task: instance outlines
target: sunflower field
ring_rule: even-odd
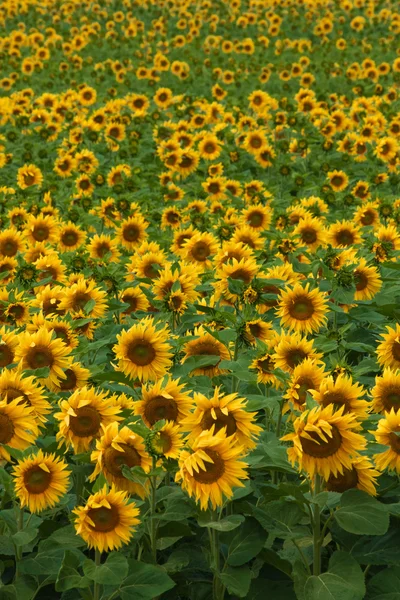
[[[0,600],[400,600],[400,4],[392,0],[0,0]]]

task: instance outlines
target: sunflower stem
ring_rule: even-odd
[[[320,508],[317,502],[314,502],[312,511],[313,517],[312,521],[313,531],[313,576],[319,576],[321,571],[321,531]],[[319,475],[315,475],[314,484],[313,497],[314,501],[321,490],[321,479]]]
[[[239,381],[237,377],[233,374],[232,375],[232,384],[231,393],[237,392],[238,390],[239,385]],[[231,359],[235,362],[236,361],[238,357],[239,345],[239,336],[236,337],[233,358]]]
[[[279,403],[279,411],[278,416],[275,433],[278,440],[279,440],[280,436],[282,420],[283,406],[284,402],[282,399]],[[276,469],[273,473],[272,481],[274,484],[278,484],[279,480],[279,474],[277,470]]]
[[[101,585],[96,582],[94,582],[93,595],[93,600],[99,600],[100,596],[100,586]],[[97,548],[95,551],[95,563],[96,567],[99,567],[101,563],[101,553]]]
[[[150,479],[151,488],[150,493],[150,541],[152,557],[154,564],[157,564],[157,552],[156,543],[157,525],[155,517],[156,509],[156,476],[152,475]],[[156,470],[156,459],[153,455],[152,462],[152,471]]]
[[[16,545],[15,548],[16,567],[15,572],[15,581],[17,581],[19,576],[19,564],[22,558],[23,549],[22,545]],[[18,512],[17,529],[18,533],[24,529],[24,509],[20,506]]]
[[[225,589],[220,580],[220,559],[219,536],[219,532],[215,529],[209,527],[209,532],[211,548],[211,553],[213,564],[214,569],[213,588],[213,600],[223,600],[225,593]],[[211,517],[213,521],[218,521],[218,515],[217,511],[213,511]]]

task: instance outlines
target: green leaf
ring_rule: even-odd
[[[184,568],[189,564],[190,560],[187,551],[183,549],[179,549],[173,552],[172,552],[168,559],[168,561],[162,565],[167,572],[172,574],[180,572]]]
[[[350,554],[339,551],[333,554],[329,562],[329,571],[319,576],[311,576],[306,580],[304,588],[304,597],[308,600],[362,600],[365,595],[365,586],[363,573],[359,565]]]
[[[373,600],[400,600],[400,568],[396,567],[391,567],[386,569],[385,569],[372,577],[368,584],[367,588],[368,592],[367,597]]]
[[[194,508],[189,502],[187,498],[183,498],[179,497],[178,498],[172,497],[167,500],[165,507],[165,509],[161,514],[157,515],[157,519],[164,521],[181,521],[193,515],[194,513]]]
[[[83,565],[83,571],[86,577],[100,584],[119,585],[127,576],[129,567],[127,559],[122,555],[116,552],[114,552],[109,554],[104,564],[97,566],[95,564],[92,560],[86,560]]]
[[[235,529],[242,524],[245,519],[244,515],[230,515],[218,521],[210,521],[209,519],[203,520],[199,517],[198,523],[200,527],[208,527],[214,529],[218,531],[225,532],[230,531]]]
[[[77,570],[80,562],[78,557],[70,550],[65,550],[64,558],[55,583],[55,590],[61,592],[73,589],[83,589],[89,587],[91,584],[90,580],[86,577],[82,577]]]
[[[31,575],[46,575],[57,574],[59,571],[63,560],[64,552],[63,548],[55,548],[55,549],[38,553],[35,557],[30,556],[24,559],[20,563],[20,572]]]
[[[352,554],[357,561],[363,565],[400,565],[400,553],[397,551],[400,546],[400,531],[397,529],[391,529],[386,535],[379,537],[366,537],[360,538],[352,548]]]
[[[339,507],[335,512],[334,516],[336,521],[344,530],[357,535],[381,535],[385,534],[389,526],[389,514],[387,507],[368,494],[358,489],[352,489],[343,493]]]
[[[284,538],[293,534],[293,528],[298,525],[299,521],[304,517],[304,512],[296,502],[292,502],[288,500],[280,500],[270,502],[263,507],[253,507],[253,515],[266,531],[278,537]]]
[[[27,544],[33,540],[37,535],[38,533],[38,529],[36,528],[31,527],[26,529],[25,529],[16,533],[12,535],[12,539],[16,545],[17,546],[23,546]]]
[[[124,581],[120,589],[120,594],[121,600],[152,600],[174,587],[175,583],[167,574],[163,568],[157,566],[143,563],[134,560],[129,560],[129,569],[132,574]]]
[[[25,577],[23,576],[18,578],[18,581],[12,585],[0,587],[0,596],[1,600],[30,600],[34,597],[37,590],[37,583],[33,577]]]
[[[243,567],[229,567],[220,574],[220,579],[227,589],[229,593],[240,598],[246,598],[250,587],[251,579],[251,570],[247,567],[241,566]]]
[[[229,546],[227,560],[227,564],[234,566],[241,566],[256,556],[262,549],[267,538],[267,533],[260,527],[258,522],[254,519],[247,519],[236,533]]]
[[[88,300],[85,305],[84,308],[84,312],[89,315],[96,305],[96,300],[92,298],[93,299]]]
[[[76,531],[73,525],[67,525],[69,526],[62,527],[53,532],[48,538],[41,543],[40,547],[41,551],[49,549],[53,550],[56,547],[62,547],[64,550],[66,546],[72,548],[78,548],[86,545],[85,543],[79,535],[77,535]]]
[[[13,556],[15,553],[15,547],[10,537],[6,535],[1,535],[0,538],[0,555]]]

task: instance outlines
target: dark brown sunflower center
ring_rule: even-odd
[[[16,388],[9,387],[2,390],[1,391],[1,397],[3,398],[7,397],[7,402],[9,403],[18,398],[20,398],[20,404],[26,403],[29,405],[31,405],[29,398],[23,391]]]
[[[400,388],[393,385],[387,387],[382,394],[381,399],[383,405],[385,410],[390,411],[394,407],[396,411],[400,406]]]
[[[125,465],[130,468],[132,467],[141,465],[141,459],[140,455],[135,448],[126,444],[119,444],[123,450],[122,452],[110,447],[105,451],[104,458],[104,464],[108,472],[117,477],[122,477],[122,466]]]
[[[204,147],[203,150],[206,154],[213,154],[216,149],[216,147],[214,143],[212,142],[207,142]]]
[[[198,261],[202,262],[206,261],[211,252],[210,253],[210,248],[206,242],[200,241],[196,243],[195,243],[192,249],[191,253],[194,258]]]
[[[111,508],[102,507],[98,508],[93,508],[88,511],[87,515],[94,525],[89,523],[89,527],[94,531],[103,533],[107,533],[114,530],[118,525],[120,520],[118,508],[111,505]]]
[[[44,492],[47,490],[51,483],[52,478],[51,474],[43,470],[43,469],[36,465],[31,467],[24,475],[24,483],[27,490],[30,494],[39,494]]]
[[[365,273],[357,270],[355,272],[355,279],[356,289],[357,291],[361,291],[365,289],[368,285],[368,279]]]
[[[285,358],[288,365],[293,369],[305,359],[308,355],[306,352],[301,349],[297,348],[298,349],[293,349],[288,351]]]
[[[156,353],[154,348],[152,344],[146,340],[140,340],[134,341],[128,346],[127,352],[127,356],[132,363],[139,366],[145,366],[151,364],[156,357]]]
[[[56,314],[61,315],[65,313],[65,311],[61,309],[58,309],[59,303],[60,305],[61,300],[53,298],[52,298],[45,300],[43,303],[43,312],[46,316],[53,313]]]
[[[317,238],[317,234],[315,230],[311,228],[304,228],[302,232],[301,233],[301,237],[304,243],[308,244],[312,244],[316,242]]]
[[[30,174],[24,174],[23,177],[24,177],[24,181],[26,186],[30,186],[34,184],[35,182],[35,176]]]
[[[259,227],[263,224],[264,216],[261,212],[258,212],[254,211],[249,215],[247,220],[250,225],[254,227]]]
[[[162,267],[159,263],[152,262],[145,265],[143,272],[146,278],[153,279],[158,278],[159,274],[160,271]]]
[[[306,400],[307,391],[311,389],[315,389],[315,385],[312,379],[305,377],[301,377],[297,380],[297,385],[298,383],[299,387],[297,391],[299,398],[300,403],[304,403]]]
[[[44,225],[42,225],[33,228],[32,233],[33,238],[37,241],[42,241],[46,240],[49,236],[50,233],[48,227]]]
[[[300,296],[293,300],[289,308],[289,313],[292,318],[301,321],[306,320],[311,318],[315,311],[313,303],[311,299],[306,296]]]
[[[322,405],[327,406],[330,404],[334,404],[336,408],[341,408],[344,404],[344,413],[347,413],[351,411],[351,408],[349,398],[339,392],[328,392],[323,396]]]
[[[99,433],[101,422],[101,417],[98,411],[94,408],[90,406],[85,406],[74,410],[77,416],[70,416],[70,428],[76,437],[87,437],[94,436]]]
[[[216,433],[222,429],[222,428],[226,427],[226,435],[229,436],[233,435],[237,429],[236,421],[232,414],[225,415],[220,408],[216,407],[217,408],[210,409],[205,412],[203,418],[201,422],[201,426],[203,430],[210,430],[214,424],[214,433]]]
[[[343,469],[343,474],[338,473],[336,477],[332,475],[329,478],[326,485],[327,490],[335,492],[342,493],[349,489],[356,488],[359,481],[357,471],[354,467],[350,469]]]
[[[354,243],[354,236],[353,234],[350,230],[345,229],[338,231],[336,234],[336,243],[342,246],[348,246]]]
[[[392,346],[392,355],[394,359],[400,362],[400,342],[395,341]]]
[[[230,279],[240,280],[247,284],[251,281],[252,277],[251,273],[245,270],[245,269],[240,268],[230,274]]]
[[[61,391],[67,391],[75,389],[75,388],[77,384],[77,377],[75,373],[72,369],[68,369],[64,372],[67,378],[60,380],[59,386]]]
[[[6,239],[1,243],[0,248],[0,252],[2,255],[10,257],[15,255],[18,251],[18,243],[11,239]]]
[[[153,443],[157,452],[164,454],[170,451],[172,447],[172,440],[169,434],[164,431],[160,431],[157,435]]]
[[[261,336],[262,332],[262,327],[257,323],[251,323],[250,325],[249,323],[249,328],[250,332],[254,337],[258,338]]]
[[[375,219],[375,214],[371,211],[366,211],[361,218],[361,223],[364,225],[369,225],[373,223]]]
[[[0,414],[0,444],[8,444],[12,438],[14,434],[14,426],[12,420],[5,414]]]
[[[131,296],[127,294],[122,297],[122,302],[123,302],[130,305],[123,311],[124,314],[128,314],[135,311],[137,308],[138,304],[138,300],[135,296]]]
[[[71,230],[68,230],[63,233],[61,237],[61,240],[64,245],[64,246],[71,247],[76,245],[78,241],[78,235],[75,231]]]
[[[12,363],[14,358],[14,354],[13,353],[7,344],[0,344],[0,367],[4,367]]]
[[[397,434],[393,432],[392,431],[389,435],[389,439],[391,448],[396,454],[400,454],[400,435]]]
[[[221,457],[219,453],[214,450],[206,449],[205,452],[212,460],[213,462],[204,462],[205,470],[201,469],[197,472],[193,469],[193,478],[198,482],[204,484],[211,484],[217,482],[224,474],[225,470],[225,466],[224,461]]]
[[[173,398],[167,398],[161,395],[150,399],[146,404],[144,412],[144,417],[150,424],[152,427],[158,420],[176,421],[178,416],[178,408],[177,404]]]
[[[22,318],[25,312],[25,306],[16,304],[8,308],[8,315],[12,318],[16,320]]]
[[[264,294],[274,294],[279,295],[280,291],[278,287],[271,285],[267,285],[262,288],[263,295]],[[274,307],[278,305],[278,301],[277,299],[275,300],[264,300],[263,302],[266,306],[270,307]]]
[[[37,369],[46,367],[50,367],[53,365],[54,359],[53,355],[50,349],[44,346],[38,345],[33,346],[35,347],[30,347],[28,352],[26,356],[26,361],[30,369]]]
[[[343,183],[344,182],[343,178],[339,175],[336,175],[332,177],[331,182],[332,186],[336,187],[340,187]]]
[[[301,445],[304,453],[315,458],[327,458],[333,455],[338,451],[342,444],[342,437],[338,428],[334,425],[332,425],[331,433],[332,437],[329,437],[325,432],[325,436],[328,441],[326,442],[315,432],[307,432],[315,441],[301,437],[300,438]]]
[[[72,305],[73,310],[78,311],[84,308],[87,303],[91,300],[91,297],[89,293],[83,292],[78,292],[73,296]]]
[[[140,235],[140,228],[136,225],[131,224],[126,226],[125,226],[123,230],[123,237],[126,241],[131,242],[137,241]]]
[[[103,258],[107,253],[111,251],[111,247],[110,246],[107,242],[103,242],[103,243],[98,244],[96,248],[95,247],[95,252],[98,257]]]
[[[252,136],[250,139],[249,144],[251,148],[258,149],[262,147],[263,143],[262,139],[260,137],[256,136]]]
[[[258,359],[257,365],[260,370],[264,373],[271,373],[274,371],[275,365],[274,360],[270,357],[259,360]]]

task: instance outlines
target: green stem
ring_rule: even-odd
[[[232,387],[231,391],[232,393],[237,392],[239,385],[239,381],[236,376],[232,373]],[[232,360],[236,361],[238,357],[239,345],[239,336],[237,336],[236,339],[235,343],[234,352]]]
[[[156,545],[157,523],[155,518],[156,510],[156,476],[152,475],[150,479],[151,488],[150,499],[150,541],[152,557],[154,564],[157,564],[157,550]],[[156,459],[154,456],[153,459],[152,470],[154,471],[156,467]]]
[[[101,585],[96,582],[94,582],[93,596],[93,600],[99,600],[100,596],[100,586]],[[100,566],[101,562],[101,552],[97,549],[96,548],[95,555],[95,563],[96,567]]]
[[[279,440],[280,436],[281,427],[282,421],[282,414],[284,401],[282,399],[279,404],[279,412],[276,427],[275,433],[278,440]],[[273,471],[272,482],[276,485],[279,481],[279,474],[277,470]]]
[[[16,565],[15,574],[15,580],[17,580],[19,576],[19,564],[22,558],[23,550],[23,549],[22,545],[16,545],[15,548]],[[19,509],[17,524],[17,530],[18,532],[23,530],[24,528],[24,509],[20,506]]]
[[[220,556],[219,537],[219,533],[217,530],[210,528],[209,532],[211,547],[211,554],[214,568],[213,589],[213,600],[223,600],[225,595],[225,588],[222,584],[219,577],[220,573]],[[218,521],[218,515],[215,510],[212,515],[212,521]]]
[[[319,576],[321,571],[321,532],[320,509],[319,505],[315,502],[313,505],[313,519],[312,523],[313,529],[313,576]],[[315,475],[313,495],[314,500],[321,490],[321,479],[319,475]]]

